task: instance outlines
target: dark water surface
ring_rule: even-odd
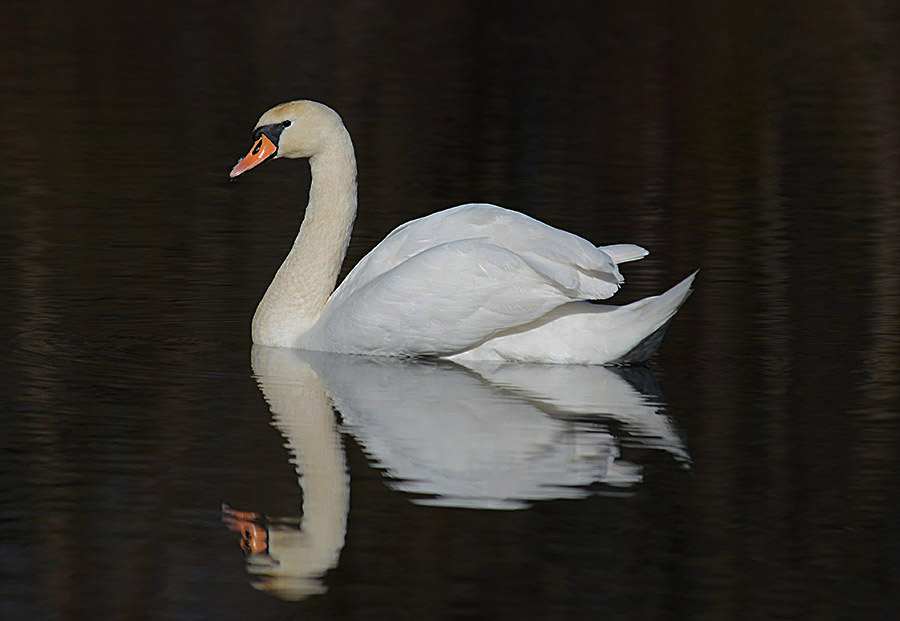
[[[900,10],[889,2],[707,3],[596,3],[560,8],[553,3],[379,3],[83,2],[36,1],[2,7],[0,118],[0,307],[2,432],[0,436],[0,616],[4,619],[583,618],[660,619],[892,619],[900,605]],[[696,288],[648,368],[625,372],[586,368],[498,367],[360,360],[250,347],[248,320],[298,227],[310,173],[302,162],[274,161],[229,185],[225,173],[246,150],[256,117],[274,103],[303,96],[326,102],[343,114],[359,155],[360,210],[344,273],[395,225],[449,205],[476,200],[511,206],[599,243],[636,242],[653,254],[627,267],[622,302],[657,293],[700,267]],[[270,555],[245,557],[230,526],[268,528]],[[222,503],[261,517],[238,515],[223,523]]]

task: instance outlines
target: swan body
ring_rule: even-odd
[[[461,205],[408,222],[393,231],[354,267],[338,288],[334,288],[349,240],[357,205],[356,164],[351,138],[338,114],[323,104],[301,100],[276,106],[262,115],[254,131],[254,148],[231,170],[231,179],[272,157],[309,158],[312,176],[308,206],[296,240],[261,301],[253,318],[252,337],[255,344],[344,353],[396,356],[433,356],[453,359],[598,364],[641,362],[653,353],[669,321],[687,297],[696,272],[665,293],[624,306],[605,306],[587,302],[611,297],[624,281],[617,264],[642,258],[648,251],[631,243],[601,247],[515,211],[488,204]]]

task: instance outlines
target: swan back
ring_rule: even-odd
[[[414,256],[441,244],[472,239],[505,249],[517,255],[533,269],[552,281],[574,299],[607,299],[618,290],[623,280],[613,256],[578,236],[550,226],[521,213],[488,204],[467,204],[455,207],[403,224],[391,233],[357,264],[332,297],[330,304],[336,304],[357,289]],[[630,244],[620,245],[631,249],[630,255],[621,250],[618,255],[639,258],[647,254],[646,250]]]

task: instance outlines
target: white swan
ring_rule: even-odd
[[[444,357],[449,359],[601,364],[641,362],[653,353],[668,322],[688,296],[696,272],[664,294],[621,306],[604,306],[585,302],[612,297],[623,281],[616,264],[643,258],[648,252],[632,243],[598,247],[573,234],[556,229],[522,214],[489,204],[460,205],[404,224],[393,231],[355,266],[337,290],[333,290],[348,244],[357,208],[356,162],[351,139],[339,115],[325,105],[304,100],[279,104],[262,115],[253,133],[253,148],[229,173],[232,179],[272,157],[309,158],[312,178],[306,214],[292,248],[258,306],[251,325],[254,344],[371,355]]]

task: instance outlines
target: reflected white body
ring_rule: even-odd
[[[597,365],[559,365],[475,363],[465,366],[444,362],[427,363],[379,357],[345,356],[311,352],[297,353],[316,370],[341,416],[344,430],[351,433],[375,465],[385,470],[393,488],[416,495],[415,503],[469,508],[516,509],[527,507],[531,501],[589,496],[594,483],[622,488],[638,484],[642,478],[640,466],[621,458],[618,435],[626,435],[633,445],[665,450],[684,463],[689,459],[659,394],[641,391],[630,380],[655,388],[655,382],[647,368],[612,370]]]
[[[624,436],[631,446],[664,450],[685,465],[690,460],[647,368],[610,370],[601,366],[535,365],[482,363],[468,367],[444,361],[421,361],[253,346],[252,368],[296,469],[302,497],[302,519],[268,519],[268,552],[246,557],[254,587],[291,601],[326,592],[323,576],[337,565],[346,536],[350,506],[350,484],[340,433],[330,402],[341,412],[342,426],[364,449],[371,463],[384,471],[391,488],[412,494],[413,503],[470,508],[511,510],[527,508],[532,501],[589,496],[595,483],[623,489],[641,482],[641,466],[621,458],[620,445]]]
[[[309,202],[297,239],[258,307],[253,323],[253,341],[257,344],[344,353],[402,356],[429,356],[477,360],[599,364],[642,361],[652,353],[665,326],[689,294],[693,274],[665,294],[620,307],[594,305],[585,301],[610,298],[624,281],[617,264],[645,257],[647,250],[631,244],[598,247],[573,234],[546,225],[523,214],[487,204],[462,205],[409,222],[396,229],[355,266],[343,283],[332,293],[349,240],[357,206],[356,164],[352,141],[339,116],[328,107],[307,100],[278,105],[263,115],[256,127],[280,126],[276,157],[309,157],[312,174]]]

